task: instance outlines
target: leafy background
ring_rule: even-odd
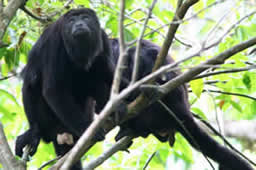
[[[216,112],[221,115],[224,119],[231,120],[254,120],[256,113],[256,101],[243,97],[213,93],[204,89],[210,89],[229,92],[245,94],[252,96],[256,96],[256,83],[253,82],[256,78],[256,73],[253,69],[249,71],[229,74],[223,74],[209,77],[190,82],[190,100],[192,111],[202,116],[207,120],[215,120]],[[211,42],[222,35],[227,28],[232,24],[253,10],[255,10],[256,0],[228,0],[224,1],[202,0],[188,11],[187,17],[194,16],[182,24],[176,35],[178,39],[188,44],[193,45],[193,49],[178,42],[180,41],[175,41],[170,51],[171,56],[177,60],[186,56],[198,47],[208,37],[207,42]],[[149,165],[148,169],[182,169],[186,170],[193,169],[210,169],[210,166],[202,155],[190,147],[191,146],[177,133],[174,147],[170,148],[167,143],[161,143],[151,136],[146,139],[139,138],[135,139],[129,153],[123,152],[119,152],[113,156],[97,169],[142,169],[149,157],[155,152],[156,153]],[[43,24],[27,15],[23,11],[19,10],[16,16],[11,23],[3,40],[10,45],[8,47],[0,49],[0,77],[10,76],[20,72],[23,67],[26,63],[28,53],[31,48],[45,28],[47,24]],[[16,136],[28,129],[28,125],[23,108],[21,97],[21,90],[22,82],[17,75],[5,80],[0,81],[0,120],[3,124],[8,140],[13,150]],[[186,62],[181,65],[183,71],[227,49],[233,45],[248,39],[256,35],[256,16],[252,16],[245,20],[238,26],[227,36],[223,40],[219,45],[207,51],[200,56]],[[75,0],[69,7],[74,8],[81,6],[89,7],[96,10],[97,14],[100,19],[101,25],[106,31],[110,37],[118,37],[118,24],[119,0],[99,1]],[[143,20],[146,16],[145,12],[152,2],[151,0],[126,0],[126,7],[125,34],[126,41],[132,41],[138,36],[143,24]],[[146,34],[151,32],[151,31],[169,23],[174,15],[176,7],[176,0],[160,0],[156,5],[153,11],[153,15],[146,30]],[[59,15],[54,16],[53,21],[68,10],[62,8],[66,1],[62,0],[28,0],[26,7],[38,16],[48,15],[59,10]],[[226,63],[216,70],[245,67],[247,62],[255,63],[256,58],[252,48],[232,57]],[[51,144],[46,144],[41,141],[38,151],[29,163],[29,169],[35,169],[48,160],[55,158],[54,150]],[[113,138],[117,131],[117,128],[107,136],[107,140],[94,146],[83,158],[85,162],[95,158],[114,143]],[[239,140],[229,137],[229,141],[251,158],[255,158],[255,151],[254,144],[245,140]],[[161,45],[168,28],[166,26],[156,32],[148,35],[144,39],[149,39],[157,44]],[[212,7],[207,9],[195,16],[195,14],[202,9],[214,3],[217,4]],[[217,81],[214,85],[207,83],[211,81]],[[215,29],[213,34],[208,34],[213,28]]]

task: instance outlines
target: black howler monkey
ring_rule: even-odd
[[[253,170],[250,165],[236,154],[219,144],[200,128],[194,120],[189,107],[187,92],[185,85],[180,85],[163,97],[162,101],[176,116],[178,118],[189,133],[189,135],[163,106],[156,102],[146,108],[137,116],[121,124],[119,132],[116,137],[116,141],[125,136],[131,134],[139,136],[146,137],[151,133],[161,141],[165,142],[169,140],[173,143],[174,131],[180,132],[188,141],[192,146],[220,164],[222,170]],[[154,65],[157,55],[160,51],[160,47],[154,44],[149,41],[143,40],[140,55],[140,64],[138,74],[138,79],[150,74]],[[128,56],[126,64],[126,69],[124,70],[123,77],[131,81],[132,70],[133,72],[135,48],[134,46],[128,50]],[[172,79],[180,73],[178,72],[171,71],[158,78],[156,81],[158,84],[162,84]],[[115,64],[117,63],[119,52],[119,44],[117,39],[111,39],[112,49]],[[167,56],[164,65],[174,62],[170,56]],[[129,103],[134,100],[136,96],[133,95],[127,98]]]
[[[93,110],[92,100],[97,101],[96,111],[99,112],[107,102],[113,77],[113,65],[110,57],[111,53],[108,38],[104,31],[100,28],[100,24],[94,11],[87,8],[82,8],[69,11],[46,29],[35,44],[29,54],[28,58],[28,62],[22,72],[23,83],[22,92],[24,107],[29,124],[29,129],[17,138],[15,151],[17,155],[22,156],[25,145],[30,145],[32,148],[31,156],[35,153],[41,138],[46,142],[53,142],[55,149],[57,155],[64,155],[72,146],[65,144],[60,145],[57,141],[57,135],[66,132],[72,135],[75,141],[80,137],[83,132],[90,124],[93,118]],[[101,130],[96,133],[95,139],[100,140],[104,139],[104,132]],[[73,170],[77,169],[81,169],[81,164],[77,163],[72,168]]]

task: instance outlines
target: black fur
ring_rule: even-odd
[[[202,130],[200,128],[194,120],[189,107],[187,92],[185,85],[180,85],[165,96],[162,100],[165,105],[175,114],[189,132],[189,134],[184,130],[163,106],[156,102],[146,108],[137,116],[121,124],[121,128],[115,140],[120,140],[123,136],[131,134],[139,136],[146,137],[150,134],[152,134],[157,137],[160,141],[164,142],[168,141],[173,144],[174,131],[180,132],[188,141],[192,146],[220,164],[224,170],[252,170],[252,167],[247,162],[231,151],[221,145],[214,140],[206,133]],[[151,73],[153,67],[157,56],[160,50],[160,47],[148,41],[143,40],[140,54],[139,79]],[[128,50],[128,57],[126,65],[127,67],[124,72],[124,77],[131,81],[131,77],[134,63],[135,46]],[[172,79],[180,73],[171,71],[156,80],[157,84],[162,84]],[[116,64],[119,54],[119,44],[117,39],[112,39],[111,42],[115,62]],[[174,62],[170,56],[167,56],[164,65]],[[129,103],[134,100],[136,96],[133,95],[128,98]]]
[[[68,151],[72,146],[64,145],[59,145],[56,140],[57,135],[66,132],[71,134],[77,140],[92,121],[94,106],[90,100],[96,100],[97,104],[96,108],[96,112],[100,111],[108,100],[111,85],[113,77],[113,65],[110,57],[111,53],[108,39],[105,33],[101,28],[97,17],[94,11],[86,8],[71,10],[61,17],[47,28],[33,47],[28,56],[28,62],[22,72],[22,77],[24,81],[22,92],[25,111],[30,126],[28,131],[18,137],[16,143],[16,154],[20,156],[23,154],[22,148],[29,144],[32,148],[31,156],[35,153],[41,138],[46,142],[53,142],[57,154],[62,155]],[[104,134],[102,129],[95,136],[96,141],[104,139]],[[80,163],[77,163],[72,169],[81,169]]]

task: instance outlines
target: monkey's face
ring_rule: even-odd
[[[97,17],[94,11],[90,9],[84,8],[77,11],[72,10],[65,14],[63,18],[63,22],[61,30],[62,30],[62,36],[67,52],[71,58],[71,60],[79,66],[84,68],[88,70],[92,64],[95,58],[102,50],[102,31]]]
[[[82,41],[85,43],[89,41],[93,41],[100,33],[100,26],[97,18],[94,12],[88,11],[84,11],[81,13],[76,13],[71,15],[67,15],[67,18],[65,19],[64,34],[74,41]]]

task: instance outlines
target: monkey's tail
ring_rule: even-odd
[[[219,163],[220,166],[222,170],[253,170],[253,169],[249,163],[234,152],[233,151],[228,149],[217,142],[209,136],[206,132],[202,130],[194,120],[192,116],[190,117],[185,120],[183,119],[182,127],[180,127],[179,131],[189,142],[193,147],[200,151],[207,156]],[[187,115],[191,115],[190,112],[189,114],[185,114]]]

